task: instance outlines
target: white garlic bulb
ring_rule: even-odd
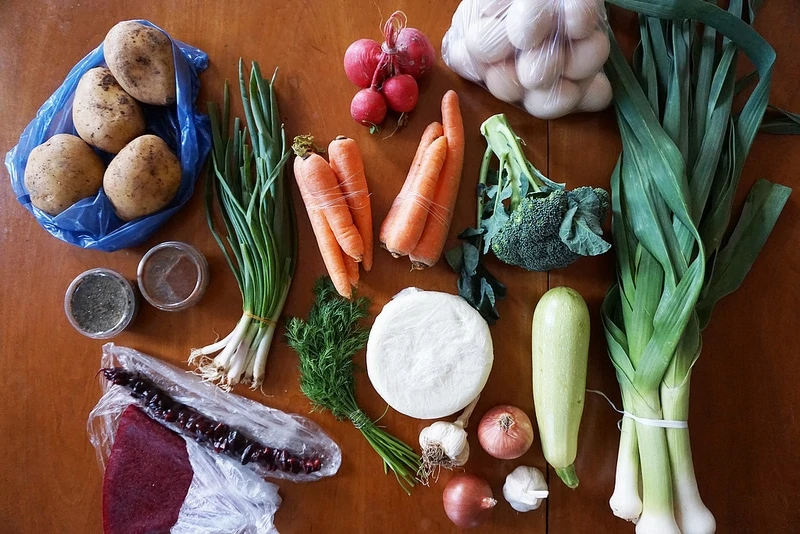
[[[512,508],[521,512],[525,512],[537,509],[543,500],[548,497],[549,493],[546,481],[541,471],[534,467],[524,466],[520,466],[515,469],[507,476],[503,489],[503,495]]]
[[[470,452],[466,429],[468,420],[478,401],[479,395],[467,406],[457,420],[453,422],[437,421],[422,430],[419,436],[419,443],[422,450],[422,461],[418,476],[426,484],[430,476],[438,477],[438,470],[442,467],[449,469],[462,466],[467,462]]]
[[[464,457],[464,452],[466,448],[468,458],[468,448],[467,433],[461,426],[454,423],[439,421],[427,427],[422,430],[419,436],[419,441],[420,447],[424,450],[434,447],[439,447],[443,455],[447,457],[449,463],[454,467],[458,467],[463,466],[466,461]],[[463,463],[458,461],[463,458]]]

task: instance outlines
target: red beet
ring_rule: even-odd
[[[436,54],[430,40],[419,30],[407,27],[402,29],[397,37],[395,47],[397,51],[397,66],[400,73],[407,74],[412,76],[417,79],[421,77],[431,70],[436,58]]]
[[[105,534],[139,534],[145,532],[168,532],[177,521],[180,509],[186,497],[193,475],[185,442],[181,437],[151,419],[136,406],[131,405],[123,412],[107,464],[103,484],[103,528]]]
[[[344,56],[344,68],[346,75],[351,82],[360,87],[364,88],[368,88],[372,82],[373,76],[378,66],[381,54],[381,45],[372,39],[359,39],[351,44],[347,49]]]
[[[386,114],[386,102],[381,94],[377,90],[370,88],[360,90],[355,96],[351,103],[350,110],[352,118],[357,122],[363,125],[370,126],[375,126],[382,123]]]
[[[417,82],[413,77],[407,74],[400,74],[387,79],[384,83],[382,89],[384,96],[389,108],[397,112],[410,112],[415,108],[417,103],[419,94]]]

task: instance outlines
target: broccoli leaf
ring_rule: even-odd
[[[487,253],[493,238],[509,218],[504,202],[512,197],[512,187],[499,188],[501,187],[495,183],[500,175],[495,171],[489,169],[487,182],[489,185],[482,190],[486,197],[481,219],[480,224],[480,228],[484,236],[483,241],[483,254]],[[499,209],[494,209],[496,205]],[[498,193],[501,196],[497,198]]]
[[[484,254],[488,252],[491,243],[495,236],[505,224],[509,217],[504,208],[496,210],[489,218],[481,220],[481,228],[484,232],[484,237],[483,242],[484,247],[483,252]]]
[[[498,298],[504,298],[506,294],[506,287],[490,273],[483,264],[481,251],[484,231],[473,228],[467,228],[459,237],[462,241],[461,245],[448,251],[445,256],[448,263],[455,272],[459,274],[459,279],[457,285],[459,295],[481,314],[488,324],[494,324],[499,317],[499,314],[495,307]]]
[[[606,211],[597,193],[591,187],[580,187],[571,191],[567,191],[569,206],[559,229],[559,236],[571,251],[582,256],[594,256],[606,253],[612,246],[602,238],[602,218]]]

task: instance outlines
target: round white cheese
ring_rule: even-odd
[[[368,375],[373,386],[384,401],[400,413],[419,419],[430,419],[448,416],[466,407],[482,390],[488,378],[493,362],[493,346],[488,326],[479,313],[460,297],[440,292],[406,289],[386,305],[376,318],[368,339],[366,360]]]

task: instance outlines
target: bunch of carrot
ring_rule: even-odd
[[[433,266],[441,256],[447,237],[460,183],[464,154],[464,131],[458,96],[454,91],[450,90],[441,99],[442,123],[433,122],[425,129],[405,181],[381,227],[379,237],[381,246],[389,251],[394,257],[409,256],[413,269],[423,269]]]
[[[330,142],[327,150],[329,163],[318,153],[323,150],[315,146],[313,137],[308,134],[295,137],[292,148],[296,155],[294,163],[294,174],[310,220],[326,269],[339,294],[346,298],[351,298],[353,289],[359,283],[359,262],[367,272],[372,268],[373,252],[373,237],[371,208],[361,152],[355,140],[340,136]]]

